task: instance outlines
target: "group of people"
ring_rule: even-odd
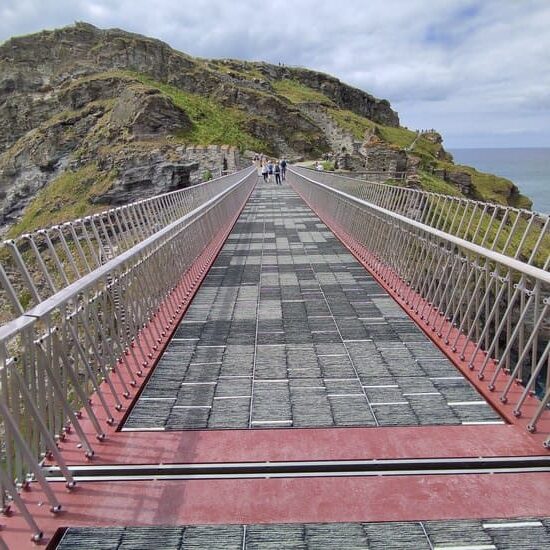
[[[285,158],[278,160],[272,160],[267,158],[262,155],[256,155],[254,158],[254,163],[257,169],[258,177],[263,177],[264,182],[274,183],[280,186],[286,177],[287,162]]]

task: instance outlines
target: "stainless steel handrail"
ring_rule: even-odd
[[[550,235],[548,231],[549,215],[529,210],[480,201],[464,197],[447,195],[415,189],[362,180],[331,172],[319,172],[304,168],[292,167],[296,172],[331,187],[391,211],[481,246],[541,267],[545,261],[541,253],[532,255],[533,246],[541,235],[544,240],[540,250],[550,250]]]
[[[161,340],[181,304],[187,297],[181,283],[191,284],[200,277],[201,270],[195,260],[222,234],[241,209],[257,180],[255,170],[250,168],[236,175],[227,176],[211,198],[204,195],[201,204],[177,217],[171,214],[163,217],[164,224],[154,232],[144,232],[142,239],[105,262],[94,267],[0,328],[0,506],[7,507],[11,497],[24,515],[24,505],[14,492],[15,486],[27,483],[29,476],[39,482],[54,513],[60,509],[60,504],[42,474],[40,464],[44,456],[52,456],[63,470],[68,488],[73,486],[73,481],[56,443],[69,430],[74,433],[86,456],[93,456],[97,448],[84,429],[80,419],[80,411],[84,411],[98,441],[105,439],[105,427],[101,418],[113,423],[113,408],[121,410],[143,368],[148,365],[150,355]],[[25,516],[30,527],[38,537],[38,531],[30,516]],[[93,393],[96,406],[92,407],[88,397]]]
[[[539,267],[475,243],[364,200],[318,181],[316,173],[290,168],[290,181],[321,217],[341,229],[367,251],[363,259],[371,270],[377,274],[432,331],[455,351],[481,379],[488,378],[487,389],[497,392],[504,403],[511,399],[511,389],[515,381],[524,384],[514,403],[513,413],[518,416],[525,414],[527,398],[535,393],[540,400],[530,413],[528,429],[534,432],[542,415],[549,416],[547,406],[550,401],[550,272],[550,254],[543,246],[548,236],[549,227],[547,219],[530,251],[531,258],[543,252],[543,262]],[[544,444],[550,447],[550,437]]]

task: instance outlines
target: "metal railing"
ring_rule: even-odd
[[[5,510],[12,498],[38,538],[39,530],[17,493],[16,486],[24,485],[30,476],[40,483],[53,512],[60,510],[60,505],[41,472],[40,462],[44,456],[51,456],[62,469],[68,488],[72,487],[73,480],[56,445],[69,430],[74,433],[86,456],[92,456],[96,449],[82,427],[79,412],[84,411],[99,441],[106,437],[100,417],[113,422],[112,405],[119,411],[141,371],[131,366],[147,363],[149,353],[161,339],[161,327],[168,327],[185,297],[181,282],[197,280],[199,273],[194,261],[228,226],[238,214],[257,180],[255,171],[250,168],[217,181],[175,194],[165,195],[79,222],[82,232],[72,239],[75,247],[86,245],[90,254],[99,246],[111,246],[116,255],[102,263],[97,256],[74,283],[62,275],[63,285],[49,287],[50,296],[12,321],[0,327],[0,506]],[[47,249],[54,257],[50,231],[57,232],[63,249],[62,230],[52,229],[42,234],[48,244]],[[69,253],[63,262],[59,257],[60,270],[64,273],[72,268]],[[85,265],[86,254],[77,253],[71,257],[75,263],[78,257]],[[93,392],[96,409],[90,405],[89,397]],[[17,293],[12,289],[12,301],[18,302]],[[46,277],[53,271],[49,268],[41,273]],[[41,258],[44,251],[37,249],[36,258]],[[95,242],[91,241],[90,230],[95,234]],[[64,230],[74,228],[70,223]],[[151,322],[155,317],[160,323]],[[34,242],[34,236],[26,240]]]
[[[512,386],[517,382],[523,383],[513,409],[515,416],[523,415],[528,396],[536,394],[539,400],[529,420],[528,429],[534,432],[542,415],[548,415],[547,406],[550,400],[550,272],[550,254],[546,253],[541,268],[532,265],[534,257],[541,253],[541,247],[548,238],[548,217],[533,244],[527,263],[496,250],[482,246],[402,214],[366,201],[320,182],[315,172],[290,169],[290,181],[321,217],[343,231],[366,250],[365,262],[423,321],[431,330],[455,351],[481,379],[488,378],[488,390],[499,392],[501,401],[506,402],[510,398]],[[550,437],[544,445],[550,447]]]
[[[328,172],[317,172],[302,168],[292,168],[298,173],[328,186],[416,221],[494,251],[539,267],[543,266],[550,249],[549,215],[517,208],[473,200],[462,197],[446,195],[380,183],[367,176],[367,182]],[[531,253],[541,238],[536,254]]]
[[[15,318],[120,254],[152,235],[161,228],[190,212],[242,178],[242,171],[204,183],[139,201],[90,216],[24,234],[14,239],[4,241],[0,246],[0,286],[4,291],[4,297],[0,304],[1,316],[0,321],[5,322]]]

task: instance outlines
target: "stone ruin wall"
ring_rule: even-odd
[[[382,172],[390,178],[400,177],[407,169],[407,155],[405,151],[392,149],[386,146],[369,147],[364,149],[365,163],[365,168],[367,172]]]
[[[248,164],[241,157],[240,150],[236,147],[224,145],[213,145],[205,146],[192,145],[185,147],[179,147],[175,150],[181,157],[181,161],[187,163],[198,163],[198,168],[190,173],[190,184],[192,185],[203,182],[205,174],[209,171],[213,178],[219,177],[224,171],[224,157],[226,160],[226,173],[230,173],[241,169]]]

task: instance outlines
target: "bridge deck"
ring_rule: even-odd
[[[226,466],[233,462],[244,470],[254,462],[333,461],[400,460],[493,457],[528,457],[540,454],[540,445],[518,425],[508,425],[296,194],[291,188],[258,185],[124,422],[107,429],[107,439],[97,446],[97,455],[89,462],[71,433],[60,446],[67,462],[84,473],[70,496],[60,481],[50,485],[67,510],[57,516],[50,515],[40,490],[23,492],[24,500],[50,542],[58,528],[59,548],[416,548],[546,548],[550,543],[549,476],[546,471],[511,472],[502,467],[495,475],[480,470],[407,472],[407,467],[389,474],[259,474],[163,477],[154,472],[136,479],[138,465]],[[1,532],[17,548],[32,547],[20,515]],[[114,464],[112,477],[86,477],[86,473]],[[91,440],[95,433],[85,413],[82,422]]]
[[[501,419],[440,351],[289,187],[258,186],[202,285],[125,424],[124,430],[180,430],[213,428],[455,425],[473,423],[502,423]]]
[[[89,529],[83,528],[69,529],[64,535],[58,547],[59,550],[98,548],[120,549],[131,548],[180,548],[234,550],[268,548],[304,550],[341,548],[363,550],[432,550],[436,548],[456,548],[488,550],[499,548],[519,548],[540,549],[550,547],[550,519],[524,519],[520,521],[497,520],[475,521],[451,521],[364,523],[303,524],[190,526],[155,528],[133,528]]]

